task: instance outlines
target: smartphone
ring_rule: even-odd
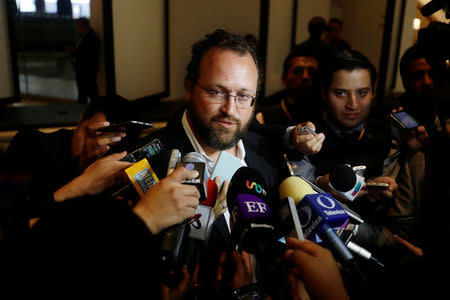
[[[411,130],[418,127],[419,125],[417,121],[411,116],[405,112],[403,111],[398,111],[400,112],[392,113],[390,115],[391,119],[399,126],[403,129],[406,130]]]
[[[144,158],[149,158],[156,155],[160,153],[163,149],[162,143],[158,139],[154,139],[154,140],[142,147],[126,155],[121,161],[126,161],[135,163],[138,162]]]
[[[152,128],[154,126],[152,123],[148,123],[139,121],[131,120],[133,121],[128,121],[120,123],[115,124],[97,129],[97,131],[102,132],[126,132],[132,130],[140,130],[148,128]]]
[[[383,189],[387,189],[389,188],[389,184],[387,183],[368,182],[366,182],[366,186],[369,188]]]

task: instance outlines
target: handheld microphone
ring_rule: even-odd
[[[269,233],[271,237],[275,229],[272,223],[272,212],[270,208],[264,200],[267,194],[265,180],[261,173],[254,169],[246,167],[241,167],[235,173],[230,181],[227,196],[227,205],[230,212],[230,218],[231,238],[234,246],[247,252],[257,254],[260,250],[261,242],[267,239]]]
[[[196,186],[200,193],[200,203],[206,200],[207,180],[208,179],[206,165],[206,161],[204,157],[200,153],[194,152],[190,152],[183,157],[182,161],[176,164],[176,167],[183,166],[189,170],[197,170],[199,174],[196,178],[190,179],[186,179],[182,184],[188,184]]]
[[[190,230],[190,225],[187,223],[183,223],[174,225],[164,230],[162,237],[160,246],[159,259],[161,265],[162,281],[169,287],[175,288],[182,279],[182,267],[185,261],[186,253],[186,245]]]
[[[256,264],[254,268],[254,281],[258,282],[263,294],[268,293],[275,299],[287,299],[290,297],[289,290],[285,284],[288,282],[286,266],[279,261],[286,251],[286,245],[279,241],[280,237],[273,222],[273,214],[276,210],[268,203],[267,198],[268,193],[265,181],[263,175],[258,171],[254,169],[246,167],[240,167],[231,178],[227,195],[227,203],[230,214],[231,241],[236,250],[243,250],[255,256],[256,260]]]
[[[190,225],[183,223],[181,224],[177,224],[165,229],[162,234],[159,255],[162,273],[162,280],[168,287],[176,287],[181,280],[182,274],[180,271],[182,266],[182,259],[185,242],[190,230]],[[167,176],[173,172],[177,164],[181,159],[181,154],[178,149],[172,149],[167,170]]]
[[[433,14],[439,10],[442,9],[447,9],[447,12],[450,8],[450,4],[449,1],[443,0],[432,0],[426,4],[421,8],[421,12],[423,16],[427,17]]]
[[[335,199],[343,208],[352,220],[353,221],[355,221],[360,224],[363,223],[364,223],[364,221],[360,216],[359,214],[358,214],[343,203]],[[308,180],[302,176],[296,175],[311,186],[310,187],[316,192],[319,193],[325,193],[325,191],[320,188],[313,183]]]
[[[280,186],[279,191],[279,196],[282,203],[279,213],[280,221],[280,226],[281,230],[289,236],[294,236],[300,240],[304,240],[304,235],[301,224],[301,220],[299,218],[296,206],[305,194],[297,195],[299,190],[302,191],[306,191],[309,193],[315,193],[314,191],[308,183],[302,180],[298,180],[299,177],[293,175],[285,179]]]
[[[128,175],[131,182],[124,185],[118,188],[113,188],[111,191],[111,195],[115,198],[119,198],[124,199],[128,202],[130,206],[134,206],[146,190],[155,183],[158,182],[157,175],[150,166],[148,162],[148,159],[161,153],[164,148],[160,140],[155,138],[154,140],[126,155],[121,161],[126,161],[140,164],[140,167],[130,168]],[[149,170],[144,177],[142,172],[140,177],[134,177],[135,175],[144,170],[145,169]],[[148,178],[153,178],[154,182],[149,181]]]
[[[354,200],[365,183],[363,177],[359,176],[355,172],[350,166],[343,164],[338,164],[329,172],[329,185],[331,188],[350,201]]]
[[[317,242],[316,235],[325,243],[331,251],[341,263],[346,264],[353,262],[354,258],[352,254],[335,232],[333,228],[339,227],[348,222],[348,216],[339,204],[329,193],[315,193],[309,185],[300,178],[296,176],[291,176],[284,180],[280,186],[280,198],[292,197],[297,205],[297,210],[302,226],[304,236],[312,241]]]
[[[354,235],[353,231],[351,230],[347,230],[343,228],[340,228],[337,232],[338,235],[345,244],[353,253],[366,260],[374,262],[378,267],[384,268],[384,264],[379,260],[374,257],[371,252],[364,248],[351,241],[351,239]]]
[[[215,199],[208,198],[207,194],[208,186],[208,178],[205,157],[199,153],[195,152],[190,152],[184,156],[181,162],[176,165],[178,166],[183,166],[188,169],[196,169],[200,175],[194,179],[186,180],[182,183],[196,186],[200,193],[200,203],[194,213],[198,216],[197,225],[191,224],[191,229],[189,235],[190,238],[201,240],[206,240],[212,227],[214,219],[212,208]]]

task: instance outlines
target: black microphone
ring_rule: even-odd
[[[246,167],[241,167],[235,172],[230,181],[227,193],[227,204],[230,216],[231,239],[235,248],[254,254],[261,254],[261,243],[267,241],[267,237],[273,236],[275,229],[272,220],[272,213],[271,209],[265,200],[267,196],[265,179],[260,172],[254,169]]]
[[[447,6],[445,5],[450,6],[450,2],[445,0],[432,0],[426,4],[421,8],[421,12],[423,16],[427,17],[433,14],[439,10],[444,8]],[[450,9],[450,7],[447,8]]]
[[[159,260],[161,265],[162,281],[169,287],[175,288],[182,279],[182,267],[185,261],[186,255],[186,245],[191,229],[189,224],[185,222],[174,225],[166,229],[162,232],[160,245]],[[178,167],[181,159],[181,154],[178,149],[172,149],[167,169],[167,176],[172,173],[176,166]],[[190,160],[185,155],[186,160]]]
[[[270,294],[273,299],[291,299],[287,285],[288,280],[287,275],[286,265],[280,262],[287,248],[285,244],[279,241],[280,235],[275,226],[273,216],[274,209],[270,204],[268,200],[268,192],[264,178],[260,172],[254,169],[246,167],[240,167],[231,178],[227,195],[227,204],[230,214],[231,241],[235,249],[242,250],[254,255],[256,263],[253,268],[260,295]]]
[[[342,196],[350,201],[354,200],[365,183],[363,177],[356,174],[354,170],[350,166],[343,164],[338,164],[329,172],[329,186],[338,193]]]

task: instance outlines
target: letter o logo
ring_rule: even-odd
[[[323,195],[319,195],[316,200],[319,205],[328,209],[332,209],[336,207],[336,204],[334,200],[329,197]],[[326,201],[323,201],[324,200]]]

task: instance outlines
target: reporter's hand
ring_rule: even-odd
[[[192,179],[198,176],[198,172],[194,170],[188,170],[183,167],[177,167],[171,174],[149,189],[144,196],[136,205],[133,210],[146,224],[152,233],[155,234],[168,227],[182,222],[188,218],[194,216],[195,210],[199,204],[200,193],[196,187],[191,185],[181,183],[186,179]]]
[[[341,275],[336,262],[333,257],[330,251],[308,240],[301,241],[293,238],[288,238],[286,242],[289,249],[285,253],[285,260],[291,264],[291,274],[303,281],[311,297],[315,299],[350,299],[345,288]]]
[[[236,271],[233,277],[232,282],[232,290],[238,289],[253,283],[253,273],[250,256],[247,252],[243,251],[239,252],[235,250],[232,254],[233,261],[236,267]]]
[[[124,182],[124,173],[122,171],[132,165],[132,163],[119,160],[126,156],[126,152],[121,153],[115,153],[96,161],[92,164],[79,176],[55,192],[54,195],[55,201],[60,202],[69,199],[83,196],[100,194],[109,188],[117,184]]]
[[[405,140],[410,149],[417,151],[419,150],[429,143],[429,136],[427,132],[425,127],[421,125],[416,128],[415,128],[408,132],[405,132],[404,135]],[[403,106],[402,108],[401,106],[396,109],[392,109],[392,113],[397,113],[395,112],[403,111]]]
[[[369,187],[365,185],[362,190],[358,193],[362,195],[361,196],[369,194],[373,196],[376,195],[382,196],[382,197],[390,199],[394,196],[394,192],[398,190],[398,185],[395,180],[388,176],[379,176],[366,181],[369,182],[381,183],[385,183],[389,184],[388,188],[387,189],[383,189],[377,190],[379,189]]]
[[[223,186],[220,192],[217,197],[213,210],[215,218],[216,219],[227,210],[227,204],[226,197],[229,184],[227,179],[223,182]],[[220,188],[220,179],[217,175],[215,179],[214,177],[214,181],[219,188]]]
[[[100,128],[110,125],[110,122],[98,121],[94,120],[85,120],[82,125],[80,129],[80,135],[84,135],[84,142],[80,156],[80,165],[83,170],[85,168],[94,161],[102,157],[108,150],[109,152],[111,146],[118,143],[122,138],[126,136],[126,132],[108,132],[104,133],[97,131]]]
[[[322,132],[314,136],[311,134],[298,132],[297,129],[304,126],[310,126],[315,132],[315,125],[310,121],[299,124],[295,128],[291,130],[290,135],[290,143],[299,151],[305,155],[312,155],[317,153],[321,150],[325,136]]]

